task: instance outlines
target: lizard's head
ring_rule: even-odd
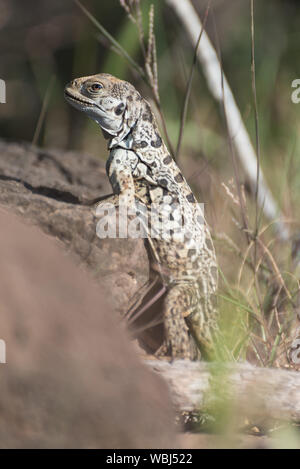
[[[65,88],[65,97],[68,102],[76,108],[83,111],[100,125],[106,137],[112,139],[110,146],[114,146],[122,141],[130,131],[135,124],[141,112],[141,97],[137,90],[129,83],[118,79],[108,74],[104,73],[91,76],[78,78],[70,82]]]

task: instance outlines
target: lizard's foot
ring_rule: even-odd
[[[155,353],[155,357],[159,358],[164,357],[171,357],[172,361],[178,359],[184,359],[191,360],[200,359],[201,355],[198,349],[196,348],[194,343],[190,340],[188,346],[178,348],[178,344],[172,344],[167,342],[169,341],[164,341],[164,342]]]

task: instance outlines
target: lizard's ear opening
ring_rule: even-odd
[[[110,149],[119,146],[128,149],[132,148],[132,142],[133,140],[130,133],[135,126],[140,115],[141,111],[141,100],[137,98],[134,102],[127,99],[124,104],[123,100],[115,109],[115,113],[117,116],[119,112],[119,118],[122,118],[122,125],[120,131],[112,139],[109,146]]]
[[[123,101],[117,100],[109,100],[109,109],[105,109],[108,107],[107,102],[100,102],[96,109],[95,109],[90,117],[94,119],[100,126],[104,136],[107,139],[112,138],[113,140],[118,139],[123,139],[125,134],[126,134],[130,131],[126,127],[126,121],[124,120],[124,116],[126,105]],[[111,107],[111,102],[113,102],[113,106]]]
[[[114,111],[117,116],[120,116],[124,111],[126,106],[124,102],[121,102],[115,109]]]

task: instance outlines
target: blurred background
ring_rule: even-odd
[[[0,106],[0,126],[2,138],[17,141],[34,141],[41,146],[77,149],[90,152],[106,158],[105,145],[95,125],[66,104],[63,98],[63,88],[71,78],[101,72],[108,72],[133,82],[145,95],[151,98],[151,92],[123,58],[112,50],[107,40],[72,0],[38,0],[0,0],[0,77],[7,83],[7,103]],[[291,82],[300,76],[300,8],[298,0],[255,1],[257,95],[258,101],[260,140],[263,164],[268,182],[288,216],[292,215],[294,206],[299,202],[300,183],[296,173],[299,168],[299,125],[300,107],[291,102]],[[207,23],[207,30],[212,41],[219,44],[224,69],[253,142],[256,141],[252,99],[250,62],[251,56],[250,17],[250,0],[213,0]],[[150,2],[155,6],[154,30],[156,37],[160,97],[171,141],[176,145],[186,82],[193,56],[193,50],[186,33],[174,12],[163,0],[140,0],[146,32]],[[208,91],[201,69],[197,66],[184,136],[182,154],[196,157],[199,169],[205,160],[221,178],[232,172],[226,141],[226,133],[221,111]],[[142,55],[136,27],[128,18],[119,1],[83,0],[83,4],[106,29],[114,36],[137,62],[142,63]],[[194,0],[194,4],[202,19],[207,4],[205,0]],[[44,102],[46,111],[40,128],[36,128]],[[288,176],[289,195],[285,194],[283,181]]]
[[[87,152],[106,160],[107,156],[106,144],[96,124],[68,105],[64,100],[63,91],[65,84],[75,77],[106,72],[130,81],[153,103],[153,94],[138,74],[113,48],[99,29],[72,0],[0,0],[0,78],[6,81],[8,102],[0,105],[0,121],[1,137],[9,141],[34,142],[40,146]],[[291,239],[284,244],[276,240],[272,229],[265,230],[265,243],[271,242],[277,264],[287,282],[293,282],[292,238],[299,231],[300,178],[300,106],[291,102],[292,81],[300,77],[300,0],[255,1],[255,48],[256,80],[259,122],[259,137],[262,167],[268,184],[291,227]],[[209,92],[201,67],[196,65],[180,157],[180,164],[199,199],[206,203],[206,215],[213,231],[222,273],[220,282],[225,293],[220,298],[222,310],[233,315],[246,312],[241,305],[262,310],[255,291],[248,289],[250,278],[244,254],[249,247],[239,226],[239,217],[234,201],[236,190],[233,183],[233,168],[222,111]],[[212,0],[206,28],[211,40],[220,51],[225,72],[253,143],[255,144],[255,123],[251,82],[251,21],[249,0]],[[144,26],[147,35],[150,4],[154,4],[154,29],[156,41],[160,99],[170,140],[176,146],[186,85],[194,53],[187,34],[175,13],[163,0],[140,0]],[[82,4],[139,64],[144,64],[136,25],[128,17],[119,0],[82,0]],[[247,182],[241,169],[241,180],[246,197],[249,222],[253,229],[254,206]],[[202,19],[207,5],[207,0],[192,0]],[[232,241],[240,252],[233,250]],[[267,281],[266,290],[271,286]]]

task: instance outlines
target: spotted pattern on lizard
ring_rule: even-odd
[[[70,104],[82,111],[99,124],[108,143],[110,152],[106,167],[113,193],[104,203],[110,202],[118,206],[122,197],[122,202],[130,206],[141,204],[148,210],[162,205],[173,207],[170,216],[173,222],[169,238],[164,237],[158,218],[151,221],[151,228],[156,230],[156,236],[149,236],[145,241],[152,254],[151,268],[158,271],[167,290],[163,311],[165,335],[165,348],[173,358],[195,358],[198,354],[191,345],[190,333],[199,350],[212,350],[214,342],[214,335],[217,329],[217,314],[214,302],[217,288],[217,266],[215,253],[209,230],[200,207],[190,187],[170,154],[162,139],[153,113],[149,104],[131,84],[106,73],[96,75],[78,78],[70,82],[65,89],[65,97]],[[176,220],[182,219],[184,211],[184,233],[179,223],[177,230]]]

